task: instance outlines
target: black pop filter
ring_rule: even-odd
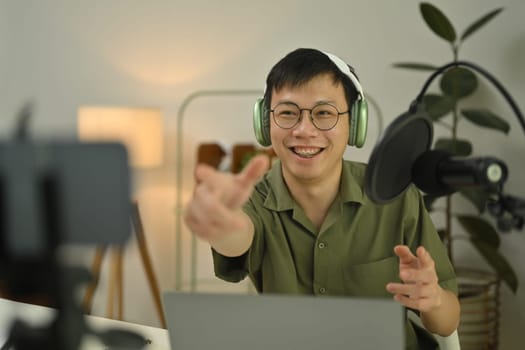
[[[410,110],[396,118],[383,133],[373,149],[365,175],[365,190],[367,194],[375,203],[384,204],[394,199],[404,191],[412,181],[412,168],[417,158],[424,152],[430,149],[433,137],[433,129],[432,122],[426,117],[426,113],[420,108],[411,108]]]

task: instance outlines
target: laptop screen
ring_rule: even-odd
[[[185,293],[172,291],[164,293],[164,308],[172,350],[197,350],[202,349],[227,350],[278,350],[282,349],[291,350],[348,349],[371,350],[384,349],[399,350],[404,349],[405,339],[404,326],[405,318],[402,306],[390,299],[371,299],[340,297],[322,297],[290,295],[250,295]]]

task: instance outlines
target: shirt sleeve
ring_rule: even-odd
[[[242,256],[236,257],[228,257],[224,256],[216,251],[212,248],[212,253],[214,268],[215,275],[219,278],[228,282],[239,282],[243,280],[246,276],[246,262],[248,253],[243,254]]]
[[[261,283],[257,277],[262,263],[264,240],[264,227],[261,213],[258,213],[257,208],[262,208],[262,198],[255,192],[242,209],[250,218],[254,227],[254,237],[251,245],[248,251],[240,257],[227,257],[220,254],[212,248],[212,253],[215,275],[219,278],[229,282],[240,282],[249,274],[258,291]]]

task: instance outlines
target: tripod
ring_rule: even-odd
[[[114,312],[115,310],[115,301],[117,302],[116,309],[116,319],[123,320],[123,257],[124,253],[122,247],[117,247],[111,248],[106,245],[97,247],[92,266],[92,273],[93,277],[91,282],[88,286],[83,301],[83,309],[87,314],[91,313],[92,305],[94,294],[99,282],[101,266],[107,250],[110,249],[112,254],[108,293],[108,300],[106,310],[106,316],[109,318],[115,318]],[[132,205],[131,219],[141,258],[144,267],[159,319],[162,327],[166,329],[166,323],[162,308],[162,304],[160,296],[160,291],[147,247],[147,245],[138,204],[135,200]]]

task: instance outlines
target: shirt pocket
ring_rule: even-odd
[[[381,260],[360,264],[350,266],[344,270],[345,286],[348,294],[355,296],[370,297],[387,297],[392,296],[386,289],[387,283],[394,282],[399,282],[399,258],[396,256],[392,256]]]

